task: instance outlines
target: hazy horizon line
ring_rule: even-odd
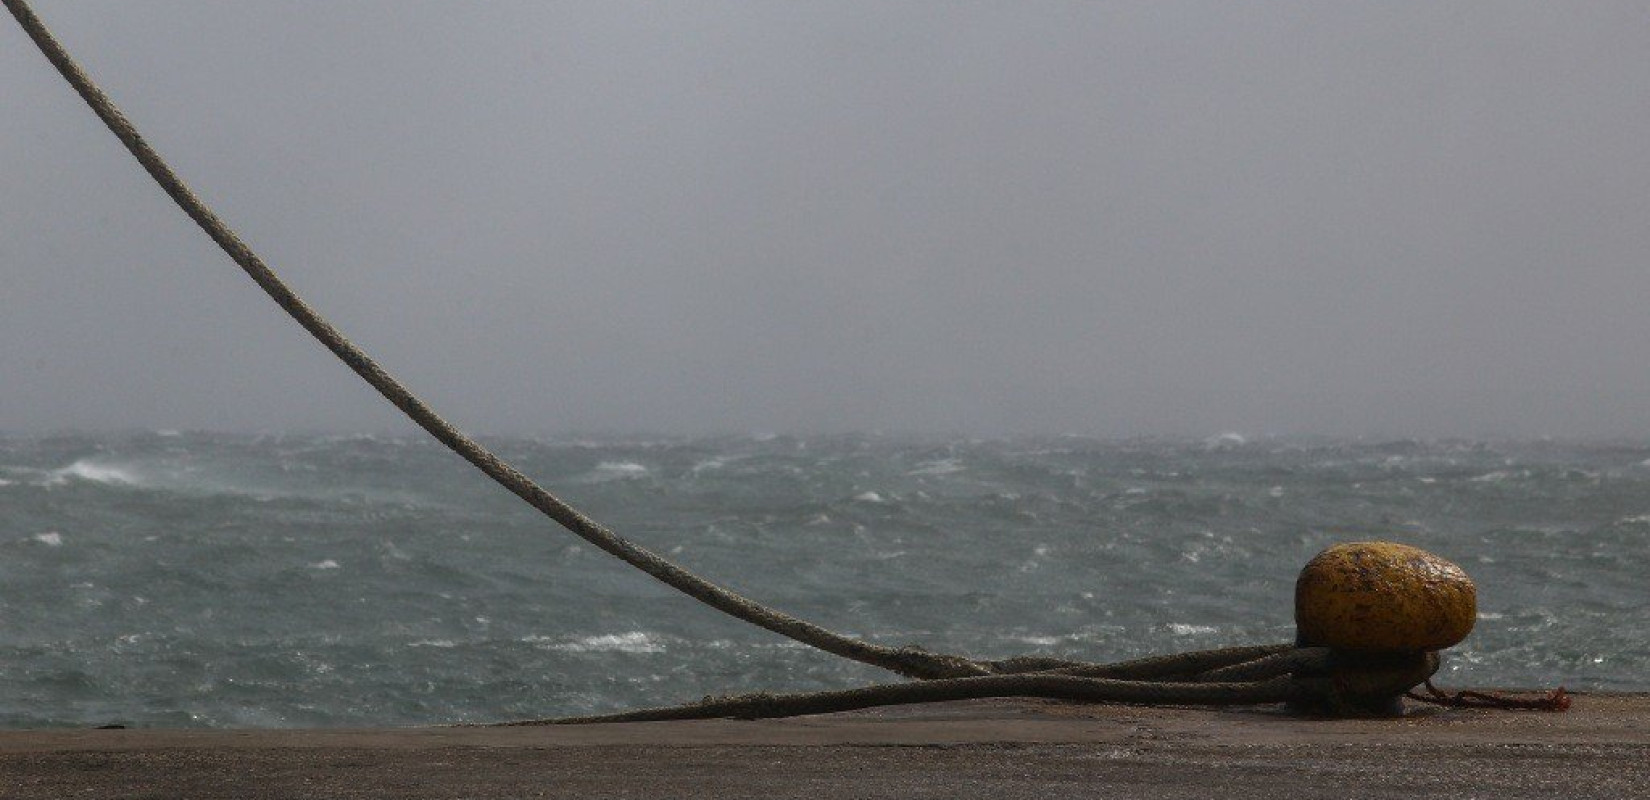
[[[975,441],[1065,439],[1110,443],[1153,441],[1222,447],[1270,442],[1399,443],[1496,443],[1594,445],[1627,444],[1650,446],[1650,434],[1597,434],[1575,435],[1455,433],[1386,433],[1256,432],[1231,429],[1202,432],[1149,431],[1133,433],[1066,431],[973,431],[949,429],[895,429],[885,428],[794,430],[704,430],[611,429],[503,430],[464,431],[473,438],[554,441],[602,440],[696,440],[745,439],[749,440],[861,438],[926,441]],[[83,436],[208,436],[350,438],[393,440],[419,439],[441,444],[420,429],[322,427],[258,428],[191,428],[127,426],[63,426],[36,430],[0,427],[0,439],[44,439]]]

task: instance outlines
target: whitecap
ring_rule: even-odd
[[[420,648],[425,647],[441,649],[451,649],[457,646],[454,641],[442,639],[435,639],[431,640],[423,640],[412,642],[408,644],[408,648]]]
[[[1036,647],[1051,647],[1059,644],[1065,639],[1070,637],[1054,636],[1024,636],[1012,637],[1016,640],[1022,643]]]
[[[1244,435],[1234,432],[1223,432],[1203,439],[1203,445],[1205,449],[1214,450],[1233,448],[1247,444],[1248,440]]]
[[[887,501],[878,493],[874,491],[867,491],[853,497],[854,500],[862,502],[875,503],[883,503]]]
[[[1181,623],[1169,623],[1167,627],[1170,633],[1177,636],[1183,636],[1215,633],[1217,629],[1212,626]]]
[[[665,644],[653,635],[639,630],[616,634],[604,634],[579,638],[572,641],[549,645],[548,649],[570,652],[613,652],[636,653],[656,653],[665,651]]]
[[[55,531],[50,531],[37,534],[30,538],[34,541],[39,542],[50,547],[58,547],[62,546],[63,542],[61,534]]]
[[[337,561],[330,559],[326,559],[309,565],[310,569],[325,570],[333,570],[340,569],[340,565]]]
[[[947,458],[919,463],[906,474],[911,475],[944,475],[953,474],[961,471],[965,468],[959,458]]]
[[[1042,562],[1052,550],[1048,544],[1038,544],[1034,546],[1031,557],[1024,561],[1017,570],[1021,573],[1027,573],[1039,570],[1042,566]]]
[[[141,482],[134,472],[128,467],[97,463],[90,460],[78,460],[63,468],[48,472],[45,483],[49,485],[60,485],[74,479],[106,485],[116,485],[135,486]]]
[[[329,444],[348,443],[377,443],[381,439],[378,435],[371,433],[358,432],[352,433],[327,435],[319,437],[319,441]]]
[[[1618,520],[1618,524],[1632,525],[1637,524],[1643,524],[1650,525],[1650,514],[1641,514],[1622,518]]]
[[[724,457],[714,457],[697,462],[690,470],[692,474],[697,475],[702,472],[710,470],[719,470],[726,466],[728,459]]]
[[[645,476],[649,471],[647,467],[641,464],[633,462],[614,462],[604,461],[597,464],[596,471],[598,476],[610,478],[631,478]]]

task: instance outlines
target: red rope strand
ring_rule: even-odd
[[[1406,696],[1415,700],[1447,707],[1504,709],[1513,710],[1536,710],[1554,712],[1563,712],[1569,710],[1572,704],[1572,698],[1562,686],[1539,698],[1514,698],[1498,694],[1463,690],[1450,694],[1436,687],[1429,678],[1425,683],[1428,694],[1423,696],[1414,691],[1407,692]]]

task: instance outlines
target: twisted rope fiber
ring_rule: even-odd
[[[1376,701],[1392,698],[1430,678],[1442,663],[1436,653],[1413,654],[1388,664],[1344,667],[1327,648],[1281,646],[1278,653],[1194,674],[1164,678],[1175,669],[1196,660],[1216,663],[1244,657],[1236,652],[1255,648],[1229,648],[1105,666],[1132,668],[1148,674],[1142,680],[1119,680],[1043,672],[942,679],[831,691],[777,695],[764,693],[712,698],[696,703],[599,715],[503,723],[507,726],[523,726],[657,721],[727,717],[753,719],[837,712],[900,704],[1016,696],[1096,703],[1117,703],[1141,705],[1247,705],[1285,703],[1342,716],[1372,713]]]
[[[910,648],[889,648],[854,639],[764,606],[704,579],[605,528],[539,486],[528,477],[452,426],[297,296],[222,219],[206,207],[77,64],[23,0],[0,0],[45,56],[165,192],[278,305],[333,354],[424,430],[506,489],[587,542],[697,600],[741,620],[836,655],[889,670],[924,682],[872,686],[844,691],[781,695],[749,695],[669,708],[551,721],[583,722],[735,716],[744,717],[786,716],[903,703],[1002,696],[1035,696],[1097,702],[1204,704],[1248,704],[1333,698],[1347,690],[1341,677],[1321,677],[1330,659],[1326,652],[1287,644],[1241,647],[1179,654],[1106,665],[1037,657],[984,661]],[[1437,655],[1428,654],[1424,674],[1412,667],[1358,675],[1356,692],[1400,693],[1430,676],[1437,667]]]
[[[847,690],[779,695],[757,694],[708,699],[702,703],[629,711],[615,714],[508,723],[504,726],[518,726],[657,721],[727,717],[753,719],[828,713],[891,705],[1012,696],[1035,697],[1097,703],[1121,703],[1143,705],[1250,705],[1291,701],[1301,696],[1300,688],[1291,676],[1283,675],[1264,680],[1232,683],[1186,683],[1147,681],[1123,681],[1041,673],[996,675],[877,685]]]

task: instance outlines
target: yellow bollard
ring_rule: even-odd
[[[1476,620],[1476,588],[1460,566],[1417,548],[1389,542],[1357,542],[1334,545],[1311,559],[1299,575],[1296,587],[1296,619],[1300,644],[1364,653],[1398,653],[1442,650],[1462,641],[1471,631]]]

